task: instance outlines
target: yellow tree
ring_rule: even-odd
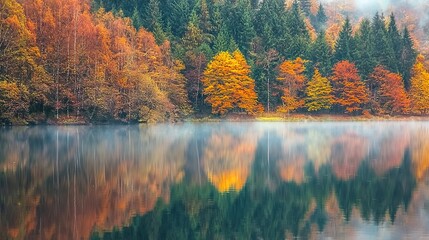
[[[330,109],[332,105],[334,100],[332,94],[332,88],[330,83],[328,79],[322,76],[321,75],[318,69],[315,69],[315,72],[311,81],[308,82],[306,90],[306,101],[305,105],[308,111],[315,111],[326,110]]]
[[[415,64],[412,70],[412,75],[410,92],[412,112],[419,114],[425,114],[429,113],[429,74],[424,65],[424,57],[421,55],[419,55]]]
[[[277,79],[279,81],[282,83],[281,89],[283,93],[282,100],[282,105],[276,110],[280,112],[287,113],[296,110],[304,105],[303,94],[304,96],[304,90],[306,79],[304,75],[305,67],[305,61],[298,57],[297,59],[284,61],[279,67],[279,73]]]
[[[235,51],[232,56],[229,52],[221,52],[214,57],[205,70],[202,82],[204,86],[204,90],[203,93],[207,96],[205,101],[211,105],[213,114],[219,114],[224,115],[229,111],[235,109],[240,109],[246,111],[247,113],[254,114],[260,111],[262,107],[257,103],[257,95],[255,91],[255,84],[253,79],[249,76],[250,72],[250,68],[247,63],[243,55],[239,51]]]

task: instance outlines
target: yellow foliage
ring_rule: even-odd
[[[318,69],[315,69],[314,75],[311,81],[308,83],[306,91],[306,106],[309,111],[317,111],[325,109],[330,109],[332,105],[334,100],[332,94],[332,88],[330,83],[328,79],[322,76],[321,75]]]
[[[410,94],[411,99],[412,111],[417,114],[429,114],[429,72],[425,68],[424,63],[425,59],[421,54],[417,59],[417,60],[412,70],[412,74]]]
[[[250,68],[241,52],[235,51],[232,55],[227,52],[221,52],[213,58],[206,68],[202,82],[204,86],[204,90],[203,93],[207,96],[205,101],[212,106],[212,113],[224,115],[229,111],[235,109],[241,109],[251,114],[254,114],[260,111],[262,107],[257,103],[257,95],[255,91],[255,85],[254,81],[250,76]]]

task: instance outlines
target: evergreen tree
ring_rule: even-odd
[[[394,51],[391,45],[389,42],[387,34],[387,30],[385,26],[384,16],[376,13],[373,19],[372,26],[372,39],[373,51],[374,55],[373,55],[377,65],[381,65],[387,68],[392,71],[394,71],[393,66],[395,66]]]
[[[403,77],[405,88],[408,90],[410,87],[411,69],[415,62],[417,55],[416,51],[414,48],[413,42],[409,33],[408,28],[405,27],[403,31],[402,38],[402,48],[400,62],[400,71]]]
[[[210,15],[208,7],[207,2],[206,0],[200,0],[199,8],[199,15],[200,29],[205,33],[211,33],[212,29],[212,26],[210,20]]]
[[[214,41],[213,48],[213,52],[216,54],[223,51],[229,51],[231,52],[237,49],[237,46],[233,39],[230,36],[227,30],[226,26],[223,26],[220,31],[216,37]]]
[[[249,52],[251,43],[256,34],[255,33],[253,26],[251,12],[251,8],[249,0],[238,0],[238,3],[228,3],[229,10],[227,15],[228,19],[228,24],[231,35],[233,37],[239,48],[246,56]]]
[[[314,25],[317,31],[323,31],[325,30],[327,26],[326,26],[328,19],[328,18],[325,12],[324,8],[322,4],[320,4],[318,10],[318,11],[315,17],[315,23]]]
[[[282,53],[286,52],[284,46],[287,46],[288,42],[290,38],[289,30],[286,24],[286,12],[284,6],[283,0],[267,0],[263,1],[260,10],[256,14],[254,22],[255,29],[259,36],[263,40],[265,48],[268,49],[272,48],[277,50],[278,52]]]
[[[389,40],[390,46],[393,50],[394,54],[394,60],[390,62],[391,66],[388,67],[394,72],[398,73],[400,68],[399,65],[398,59],[402,58],[401,57],[402,47],[401,40],[401,36],[397,28],[395,17],[393,13],[390,15],[390,19],[387,30],[387,35]]]
[[[162,16],[159,7],[159,0],[151,0],[149,1],[148,14],[148,18],[149,16],[148,23],[148,29],[153,32],[153,33],[158,44],[159,44],[163,43],[166,39],[166,35],[163,29],[162,20]]]
[[[132,15],[131,18],[133,22],[133,26],[137,29],[138,29],[142,26],[142,22],[139,11],[138,11],[137,7],[135,7]]]
[[[282,37],[285,42],[283,42],[284,50],[280,52],[287,58],[291,59],[299,57],[304,55],[308,50],[309,45],[310,41],[310,36],[302,14],[300,12],[298,1],[294,1],[291,8],[287,13],[286,25],[288,31]]]
[[[182,37],[186,31],[186,29],[192,10],[191,6],[189,4],[188,0],[172,0],[168,2],[166,19],[171,26],[172,31],[174,36],[178,37]]]
[[[373,37],[372,38],[371,24],[369,20],[365,19],[361,22],[359,29],[355,35],[356,45],[356,56],[355,61],[361,76],[364,80],[371,73],[376,65],[376,62],[373,56],[374,52],[373,48],[374,48],[372,41]]]
[[[311,44],[309,54],[309,60],[311,60],[311,64],[310,69],[311,68],[315,67],[319,69],[321,74],[324,76],[326,76],[330,75],[332,68],[333,64],[332,63],[332,50],[328,43],[327,44],[325,32],[322,31],[317,37],[315,41]]]
[[[349,61],[354,61],[355,53],[355,46],[354,39],[352,33],[352,29],[349,18],[347,17],[339,34],[339,36],[336,42],[335,46],[334,61],[337,62],[346,60]]]
[[[300,7],[303,12],[306,16],[310,16],[311,14],[311,0],[298,0],[299,4]]]

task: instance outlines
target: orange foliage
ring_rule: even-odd
[[[372,108],[380,113],[395,114],[403,114],[408,112],[410,105],[410,101],[404,88],[402,77],[399,75],[386,70],[383,66],[379,66],[374,69],[374,72],[370,75],[369,79],[370,87],[372,91],[372,101],[377,102],[375,103],[381,107],[377,107]]]
[[[304,99],[303,101],[304,94],[304,90],[306,81],[306,77],[304,75],[305,67],[304,65],[306,61],[298,57],[297,59],[293,60],[284,61],[279,67],[279,71],[278,75],[277,80],[281,82],[281,86],[283,93],[282,99],[283,103],[283,106],[280,106],[277,110],[280,112],[288,113],[296,110],[304,106]]]
[[[416,135],[418,135],[413,139],[412,144],[412,161],[415,175],[418,180],[422,180],[429,172],[429,154],[428,156],[429,148],[429,133],[428,129],[419,129],[419,130]]]
[[[211,105],[213,114],[226,114],[229,110],[240,109],[246,111],[247,113],[254,114],[262,111],[262,106],[257,101],[257,95],[255,91],[255,85],[254,81],[250,76],[250,67],[247,63],[243,55],[237,50],[232,55],[227,52],[221,52],[215,56],[209,64],[204,72],[204,77],[202,81],[204,88],[204,94],[207,96],[205,101]]]
[[[364,84],[359,76],[356,66],[348,61],[341,61],[334,66],[333,70],[333,74],[331,78],[332,82],[334,97],[334,102],[340,107],[344,109],[346,113],[358,113],[362,111],[364,106],[368,101],[368,93],[366,88]]]
[[[257,138],[251,134],[242,136],[235,135],[222,131],[218,134],[213,134],[210,139],[204,152],[203,161],[204,169],[210,181],[217,188],[219,192],[224,192],[232,190],[239,191],[244,185],[250,172],[253,161],[257,143]]]
[[[369,143],[367,139],[353,133],[349,133],[341,136],[334,140],[331,147],[331,157],[333,171],[336,177],[343,180],[348,180],[355,176],[358,169],[361,163],[367,155],[367,150],[369,146]]]

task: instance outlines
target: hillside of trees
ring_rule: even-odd
[[[388,16],[378,13],[371,18],[352,21],[345,15],[336,32],[323,5],[309,0],[290,1],[278,0],[125,0],[2,0],[0,7],[0,123],[7,124],[85,122],[148,122],[173,121],[193,116],[223,116],[231,112],[255,115],[265,112],[298,113],[319,113],[361,115],[425,115],[429,113],[429,73],[423,55],[419,53],[413,38],[413,32],[397,23],[394,13]]]

